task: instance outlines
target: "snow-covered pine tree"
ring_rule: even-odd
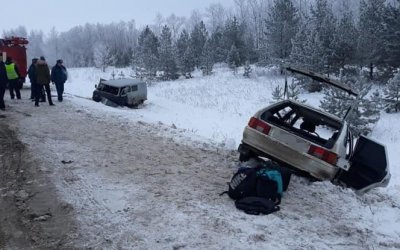
[[[137,69],[136,71],[139,77],[152,78],[156,76],[157,67],[159,58],[158,49],[159,43],[158,39],[152,31],[147,25],[144,30],[140,34],[138,40],[138,45],[136,49],[136,52],[134,56],[134,62]]]
[[[400,42],[399,44],[400,38],[400,5],[396,5],[388,4],[385,9],[384,18],[384,24],[385,22],[383,33],[383,38],[385,42],[385,46],[383,46],[385,50],[385,61],[390,67],[395,68],[400,67]]]
[[[193,53],[193,59],[196,67],[200,67],[201,58],[204,46],[206,41],[208,37],[208,33],[206,29],[205,25],[203,21],[199,21],[201,22],[196,25],[195,25],[190,35],[190,39],[189,46],[190,48]]]
[[[125,73],[124,75],[123,71],[120,71],[118,74],[118,78],[121,79],[125,78]]]
[[[278,85],[274,88],[272,94],[272,98],[273,102],[282,101],[280,100],[288,99],[293,100],[299,102],[305,102],[305,100],[299,100],[299,96],[300,92],[299,87],[294,80],[287,86],[287,92],[285,94],[283,88]]]
[[[298,86],[294,80],[293,78],[293,81],[288,85],[287,92],[287,98],[295,101],[299,101],[299,98],[300,90]],[[304,102],[306,101],[302,101],[300,102]]]
[[[349,96],[348,94],[343,91],[336,88],[328,88],[324,90],[324,96],[322,100],[320,102],[320,107],[327,112],[331,114],[333,114],[339,117],[344,117],[347,111],[348,106],[345,105],[347,104],[354,100],[354,99]]]
[[[210,42],[211,42],[212,49],[214,53],[214,59],[216,63],[220,63],[225,62],[230,48],[226,48],[226,46],[224,43],[224,41],[222,29],[223,28],[219,27],[215,30],[215,32],[211,34]]]
[[[232,45],[234,45],[238,54],[237,66],[241,65],[245,62],[248,51],[245,43],[243,33],[244,35],[243,25],[239,24],[239,22],[235,16],[232,19],[228,20],[225,26],[225,28],[223,32],[223,43],[227,51],[229,51],[232,49]]]
[[[305,22],[301,27],[294,40],[293,41],[293,47],[290,59],[293,65],[300,68],[304,68],[319,73],[324,72],[324,65],[326,65],[328,59],[323,47],[322,41],[320,40],[318,35],[315,30],[310,29],[310,28]],[[322,88],[320,82],[312,81],[308,78],[297,77],[300,86],[310,92],[319,92]]]
[[[333,50],[332,49],[331,44],[334,39],[334,35],[336,31],[336,18],[332,10],[331,1],[325,0],[319,0],[311,7],[311,11],[310,20],[311,28],[315,30],[315,34],[317,38],[321,44],[321,49],[320,51],[325,59],[325,64],[320,65],[320,70],[317,70],[321,73],[329,73],[330,69],[326,66],[329,66],[332,55]]]
[[[202,68],[203,75],[211,75],[214,63],[213,53],[212,49],[212,45],[209,39],[208,39],[205,44],[204,46],[202,55],[201,60],[201,70]]]
[[[234,74],[235,72],[236,74],[237,68],[240,64],[240,57],[239,52],[234,44],[233,44],[228,54],[227,60],[227,64],[228,64],[230,68],[234,70]]]
[[[385,0],[361,0],[360,5],[360,10],[359,27],[360,33],[358,37],[358,47],[357,51],[358,57],[359,62],[363,65],[368,65],[370,68],[370,79],[373,79],[373,69],[376,65],[380,65],[383,63],[385,55],[384,47],[383,34],[385,24],[383,20],[384,18]]]
[[[347,120],[354,135],[358,136],[362,134],[366,135],[371,132],[372,127],[379,119],[380,110],[377,109],[368,97],[368,93],[370,92],[372,85],[367,83],[366,79],[360,78],[354,83],[349,85],[360,93],[357,98],[353,98],[343,91],[336,88],[330,88],[326,91],[323,99],[320,104],[320,107],[324,110],[341,118],[345,116],[349,107],[353,107],[352,108],[346,119]]]
[[[278,85],[276,86],[275,87],[272,92],[272,100],[274,100],[270,103],[273,103],[284,100],[284,97],[283,88]]]
[[[376,111],[380,113],[384,108],[384,102],[383,97],[381,93],[378,89],[374,89],[376,90],[371,94],[370,99],[370,103],[371,107],[370,109],[375,113]]]
[[[265,20],[265,26],[264,28],[268,54],[269,54],[271,58],[276,59],[280,61],[285,61],[289,58],[292,48],[292,39],[295,37],[299,27],[299,19],[298,12],[296,8],[291,0],[275,0],[269,12],[269,14]]]
[[[393,111],[396,112],[400,111],[400,71],[395,74],[393,78],[389,80],[384,91],[385,97],[385,103],[386,111],[389,112]]]
[[[177,71],[178,71],[175,60],[175,57],[172,45],[171,32],[168,26],[164,25],[161,32],[159,42],[160,40],[159,53],[159,68],[163,73],[163,79],[166,80],[173,79],[177,79],[178,76]]]
[[[315,30],[311,29],[307,24],[303,24],[300,29],[295,38],[293,42],[294,43],[294,47],[291,55],[291,59],[295,65],[320,73],[324,73],[324,67],[327,63],[328,58],[327,57],[323,44]]]
[[[247,60],[244,67],[244,72],[243,76],[247,78],[250,78],[252,70],[251,66],[249,61]]]
[[[332,50],[332,54],[330,58],[330,66],[332,70],[338,73],[342,69],[347,65],[355,63],[356,52],[357,46],[357,40],[354,38],[358,36],[358,31],[354,23],[353,14],[349,8],[344,6],[343,14],[339,21],[331,43]]]
[[[182,30],[179,37],[176,42],[175,45],[175,51],[177,65],[179,70],[181,74],[186,76],[185,67],[185,61],[184,59],[185,53],[187,50],[189,46],[189,35],[186,30]]]
[[[183,74],[187,78],[192,78],[191,74],[195,68],[195,64],[194,53],[191,46],[188,46],[184,54],[183,59],[183,68],[181,69]]]

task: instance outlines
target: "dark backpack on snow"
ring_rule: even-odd
[[[247,197],[259,197],[272,200],[275,204],[279,204],[281,200],[282,190],[282,181],[279,173],[275,170],[269,170],[261,166],[253,168],[248,168],[242,167],[235,173],[230,182],[228,191],[223,193],[228,193],[229,197],[235,200],[238,200]],[[271,178],[271,172],[273,177],[280,177],[278,178]]]
[[[239,200],[236,200],[235,203],[236,208],[237,208],[244,211],[245,213],[255,215],[264,214],[266,215],[280,210],[280,207],[273,201],[269,199],[261,197],[246,197]]]
[[[255,196],[257,195],[256,191],[257,183],[257,172],[259,169],[258,167],[254,168],[248,168],[242,167],[235,173],[231,180],[229,184],[229,188],[227,192],[230,198],[237,200],[246,197],[251,196]]]

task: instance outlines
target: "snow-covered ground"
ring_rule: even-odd
[[[391,168],[392,177],[389,187],[374,190],[363,196],[357,196],[350,190],[335,186],[328,182],[311,183],[301,178],[294,178],[283,200],[281,212],[266,216],[251,216],[235,211],[233,204],[227,197],[205,199],[196,201],[190,200],[191,206],[185,208],[191,210],[184,212],[177,207],[177,214],[167,214],[165,220],[168,224],[161,227],[172,231],[153,233],[167,236],[163,249],[167,247],[169,238],[186,243],[172,248],[221,249],[327,249],[400,249],[400,156],[397,151],[400,138],[399,126],[400,114],[383,114],[371,136],[382,143],[386,144]],[[134,124],[148,123],[169,128],[158,131],[159,135],[170,137],[201,149],[203,145],[210,144],[227,151],[236,149],[240,142],[244,126],[256,111],[270,103],[272,90],[278,84],[283,85],[283,78],[274,70],[267,71],[258,70],[251,79],[243,78],[241,73],[235,75],[229,70],[220,66],[214,75],[205,78],[196,73],[194,79],[151,83],[148,89],[148,99],[140,109],[114,108],[90,100],[94,87],[101,77],[107,79],[111,78],[111,69],[104,73],[95,68],[69,69],[69,79],[65,86],[66,96],[66,103],[71,102],[78,110],[82,110],[106,121],[122,122],[122,128]],[[132,202],[123,199],[127,193],[112,197],[119,192],[97,193],[97,201],[117,202],[113,206],[119,211],[124,209],[124,205]],[[317,94],[305,94],[301,97],[314,104],[322,97]],[[131,245],[136,236],[131,235],[125,238],[124,249]],[[190,234],[211,241],[208,245],[200,239],[191,239]],[[117,74],[122,71],[126,75],[132,74],[130,69],[116,69]],[[138,228],[137,236],[147,232],[152,240],[158,237],[147,231],[141,233]],[[127,180],[115,179],[115,185],[121,185]],[[165,205],[152,204],[171,213]],[[156,248],[157,243],[138,245]],[[131,223],[115,214],[113,216],[125,223]],[[191,221],[190,216],[193,216],[193,227],[184,226]],[[212,220],[214,229],[207,234],[211,222],[206,220]],[[87,173],[86,180],[90,185],[90,179],[95,178]],[[230,176],[233,169],[226,169],[226,176]],[[180,230],[173,230],[174,226],[183,228]],[[129,189],[129,185],[124,187],[126,193]],[[120,229],[127,230],[125,225]],[[117,144],[122,150],[124,146]],[[86,175],[80,171],[80,176]],[[118,178],[123,178],[120,172]],[[111,186],[105,189],[113,190]],[[224,170],[218,169],[219,174]],[[216,180],[221,181],[220,175]]]
[[[152,83],[148,90],[148,99],[145,103],[145,107],[138,110],[133,110],[126,108],[108,108],[95,103],[86,103],[90,106],[107,110],[133,120],[142,120],[148,122],[160,122],[167,125],[172,125],[190,132],[195,136],[199,136],[217,143],[225,145],[229,149],[235,149],[240,142],[243,129],[249,119],[257,110],[270,102],[272,89],[278,84],[282,84],[284,80],[274,71],[258,72],[264,76],[251,79],[242,78],[242,74],[233,75],[231,70],[220,66],[217,75],[202,78],[200,73],[195,74],[195,79]],[[81,97],[91,98],[94,88],[100,77],[110,79],[113,71],[119,75],[121,71],[127,76],[132,74],[131,69],[110,69],[104,73],[96,69],[69,69],[70,79],[66,85],[66,93]]]

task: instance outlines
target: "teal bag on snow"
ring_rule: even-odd
[[[282,196],[283,192],[283,184],[282,177],[280,172],[276,170],[266,169],[267,168],[263,168],[257,171],[257,176],[263,176],[267,177],[271,180],[275,181],[277,185],[277,190],[278,194]]]

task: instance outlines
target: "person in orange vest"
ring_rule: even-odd
[[[20,74],[17,66],[13,61],[11,57],[7,57],[5,64],[7,75],[9,86],[9,90],[11,99],[14,99],[16,94],[17,99],[21,99],[20,88],[19,86]],[[15,91],[15,96],[14,93],[14,89]]]
[[[0,110],[5,110],[4,96],[6,87],[8,80],[5,65],[3,61],[2,51],[1,53],[0,51]]]

